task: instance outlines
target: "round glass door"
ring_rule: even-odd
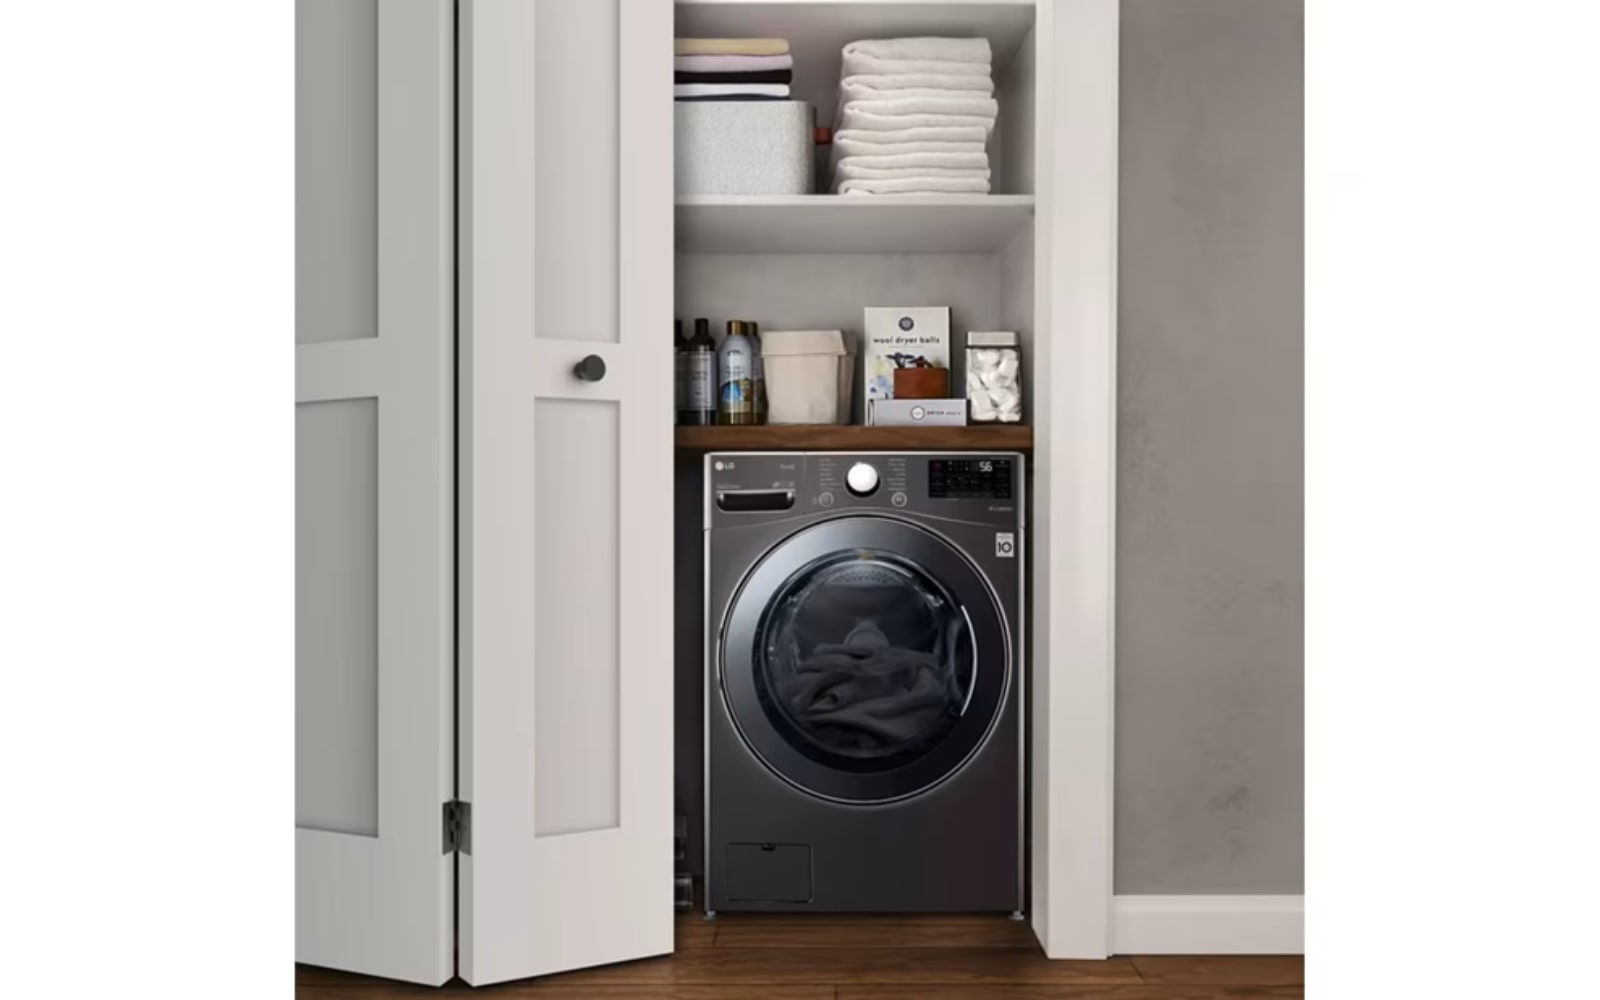
[[[782,543],[754,570],[733,601],[726,627],[722,661],[723,686],[738,728],[757,756],[782,777],[812,794],[849,801],[886,801],[918,793],[954,773],[986,739],[1010,681],[1010,652],[1006,629],[989,589],[971,563],[938,536],[901,520],[858,516],[810,527]]]
[[[827,554],[795,572],[772,598],[757,631],[753,678],[770,721],[792,737],[791,742],[823,763],[854,770],[885,770],[915,759],[942,740],[959,720],[974,678],[973,641],[963,610],[944,587],[907,559],[880,549],[846,549]]]

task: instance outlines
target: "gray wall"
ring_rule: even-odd
[[[1115,890],[1119,893],[1300,893],[1303,887],[1302,170],[1302,4],[1297,0],[1123,0],[1121,58],[1120,373]]]

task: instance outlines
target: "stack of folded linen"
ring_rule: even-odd
[[[708,39],[680,38],[675,40],[675,99],[687,101],[784,100],[789,98],[793,63],[787,39]]]
[[[988,193],[991,187],[987,148],[999,108],[992,95],[991,49],[986,38],[921,38],[854,41],[843,49],[839,104],[833,134],[833,190],[841,194]]]

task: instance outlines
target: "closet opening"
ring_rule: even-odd
[[[1035,132],[1038,49],[1034,3],[786,3],[680,0],[676,7],[675,112],[675,317],[686,340],[702,318],[713,341],[711,385],[679,398],[680,413],[713,403],[712,417],[680,421],[675,430],[675,791],[680,837],[680,886],[704,886],[708,866],[734,872],[742,883],[782,885],[782,898],[746,900],[739,908],[790,910],[851,908],[819,875],[844,864],[806,824],[805,804],[894,793],[893,779],[872,776],[873,746],[893,745],[919,777],[910,804],[959,789],[962,771],[1006,740],[1015,770],[995,769],[986,781],[1010,780],[1014,817],[996,837],[1016,839],[1014,872],[942,871],[936,892],[904,895],[904,909],[1024,910],[1022,710],[1029,661],[1026,510],[1031,487],[1036,319]],[[899,563],[918,535],[859,544],[857,575],[817,554],[833,576],[797,563],[794,579],[774,582],[774,601],[796,606],[741,625],[719,592],[723,556],[711,534],[732,516],[710,499],[722,455],[797,455],[798,467],[772,458],[767,482],[743,482],[744,469],[722,471],[724,487],[797,490],[792,531],[858,513],[895,521],[953,514],[1016,520],[972,529],[947,567],[933,549],[909,570]],[[884,732],[814,725],[818,703],[788,704],[800,673],[833,654],[889,669],[859,645],[879,642],[918,654],[904,687],[988,692],[980,708],[1008,721],[921,726],[920,710],[943,719],[944,701],[862,701],[890,719]],[[799,812],[777,825],[766,854],[705,833],[714,820],[707,801],[708,745],[717,754],[715,721],[742,697],[816,744],[738,733],[770,776],[788,789]],[[731,328],[745,335],[755,353],[796,333],[838,335],[845,346],[836,393],[833,422],[772,420],[773,382],[788,372],[764,364],[766,419],[717,412],[745,369],[728,370],[724,347]],[[944,420],[916,424],[869,399],[876,308],[902,311],[930,346],[903,349],[893,366],[944,368],[943,382],[911,406]],[[721,671],[736,669],[721,647],[731,628],[750,649],[733,651],[764,677],[787,655],[797,671],[729,698]],[[883,492],[857,499],[846,483],[855,453],[866,455]],[[969,334],[975,350],[986,350],[981,375],[1001,387],[969,385]],[[995,557],[1007,544],[1015,548],[957,588],[958,565]],[[838,763],[840,743],[863,755],[854,778]],[[978,711],[964,693],[949,702],[953,720]],[[771,526],[768,556],[773,560],[787,529]],[[867,615],[860,603],[882,598],[884,607]],[[1010,408],[996,420],[995,392]],[[988,391],[978,411],[969,394]]]

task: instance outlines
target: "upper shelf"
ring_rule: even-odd
[[[929,36],[988,38],[993,54],[993,71],[997,85],[1007,77],[1012,63],[1036,22],[1036,6],[1033,0],[999,0],[955,2],[940,0],[903,0],[899,2],[840,0],[678,0],[675,7],[675,29],[678,37],[776,37],[788,39],[794,60],[793,97],[810,102],[817,110],[817,125],[833,125],[842,50],[847,43],[864,39]]]
[[[1035,199],[1030,195],[915,195],[887,196],[790,195],[784,196],[679,196],[675,238],[680,252],[699,253],[988,253],[1000,250],[1032,220]]]

